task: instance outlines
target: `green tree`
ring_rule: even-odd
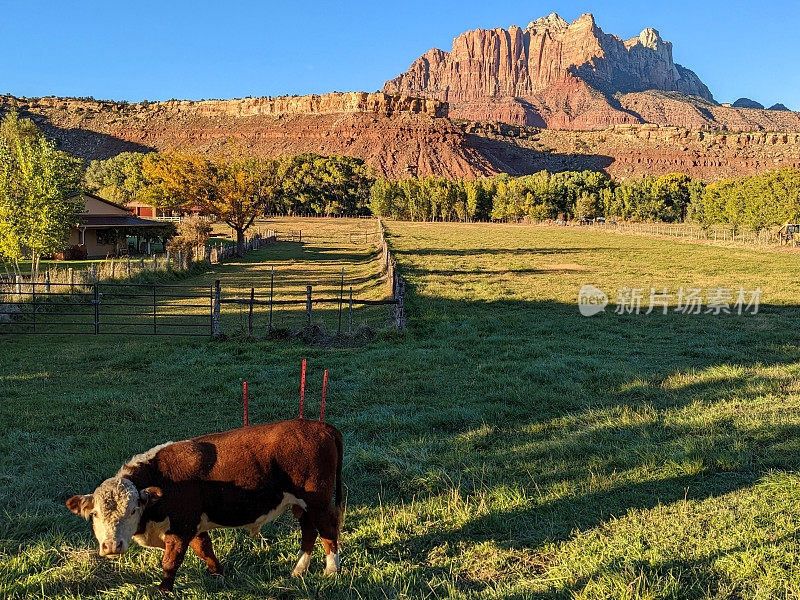
[[[39,129],[30,119],[20,117],[19,111],[15,108],[8,112],[0,123],[0,138],[12,144],[24,140],[34,141],[44,136]]]
[[[63,250],[68,240],[70,227],[77,223],[82,204],[78,196],[83,166],[82,161],[56,149],[55,143],[41,136],[22,135],[0,138],[0,254],[4,261],[12,261],[16,274],[20,273],[19,261],[29,258],[33,261],[33,275],[37,275],[39,258]],[[4,118],[3,125],[15,118],[13,114]]]
[[[126,152],[106,160],[96,160],[91,162],[87,168],[84,177],[84,184],[87,191],[97,194],[104,198],[125,204],[139,197],[146,188],[147,183],[142,171],[142,165],[147,155],[142,153]]]
[[[397,200],[402,198],[402,193],[398,184],[383,177],[379,177],[372,186],[370,194],[370,202],[369,206],[371,211],[375,216],[384,217],[392,217],[397,218],[398,213],[397,208]]]

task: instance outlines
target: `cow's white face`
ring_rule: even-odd
[[[138,528],[142,512],[147,505],[157,501],[161,494],[161,490],[157,488],[149,488],[140,491],[129,479],[117,477],[106,479],[91,495],[74,496],[67,501],[67,507],[74,513],[87,519],[91,519],[94,534],[99,544],[99,555],[104,556],[118,556],[126,551],[134,534]]]

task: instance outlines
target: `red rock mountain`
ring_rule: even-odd
[[[654,124],[719,129],[741,129],[743,120],[748,122],[747,129],[776,129],[775,118],[780,122],[779,129],[797,131],[800,124],[799,118],[769,116],[769,111],[752,111],[743,116],[734,110],[711,113],[710,109],[718,107],[711,93],[694,72],[674,62],[671,43],[663,40],[655,29],[649,28],[627,41],[602,31],[591,14],[585,14],[570,24],[554,13],[530,23],[525,29],[516,26],[466,32],[455,39],[450,53],[433,48],[414,62],[407,72],[385,83],[383,92],[429,97],[450,103],[450,118],[481,121],[493,120],[516,124],[559,129],[600,129],[619,124]],[[646,115],[637,110],[638,105],[645,106]]]

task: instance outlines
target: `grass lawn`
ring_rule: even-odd
[[[800,309],[796,255],[681,243],[577,229],[494,225],[388,223],[391,244],[408,280],[409,333],[381,335],[365,347],[342,349],[273,341],[98,338],[0,337],[0,598],[147,598],[160,578],[160,553],[136,548],[117,561],[99,559],[89,527],[62,506],[67,496],[90,491],[127,458],[154,445],[241,425],[241,379],[250,383],[252,421],[267,421],[296,416],[300,359],[309,358],[309,415],[319,397],[322,368],[331,370],[325,418],[344,432],[347,504],[341,577],[324,578],[319,548],[306,578],[289,578],[299,547],[299,529],[290,514],[265,527],[259,540],[231,530],[211,533],[228,574],[225,584],[209,579],[200,560],[189,555],[176,583],[176,598],[767,598],[800,596],[799,478],[794,472],[800,456]],[[576,302],[580,286],[594,283],[612,298],[621,287],[762,288],[758,315],[614,314],[612,307],[591,319],[579,315]],[[307,255],[333,275],[347,260],[370,287],[368,248],[310,244]],[[282,252],[297,252],[289,242],[202,276],[241,286],[244,272],[260,272]],[[300,256],[285,277],[302,286]]]

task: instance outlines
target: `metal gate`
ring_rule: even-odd
[[[133,335],[212,336],[213,297],[212,285],[187,285],[132,283],[50,283],[18,282],[0,282],[0,334]]]

